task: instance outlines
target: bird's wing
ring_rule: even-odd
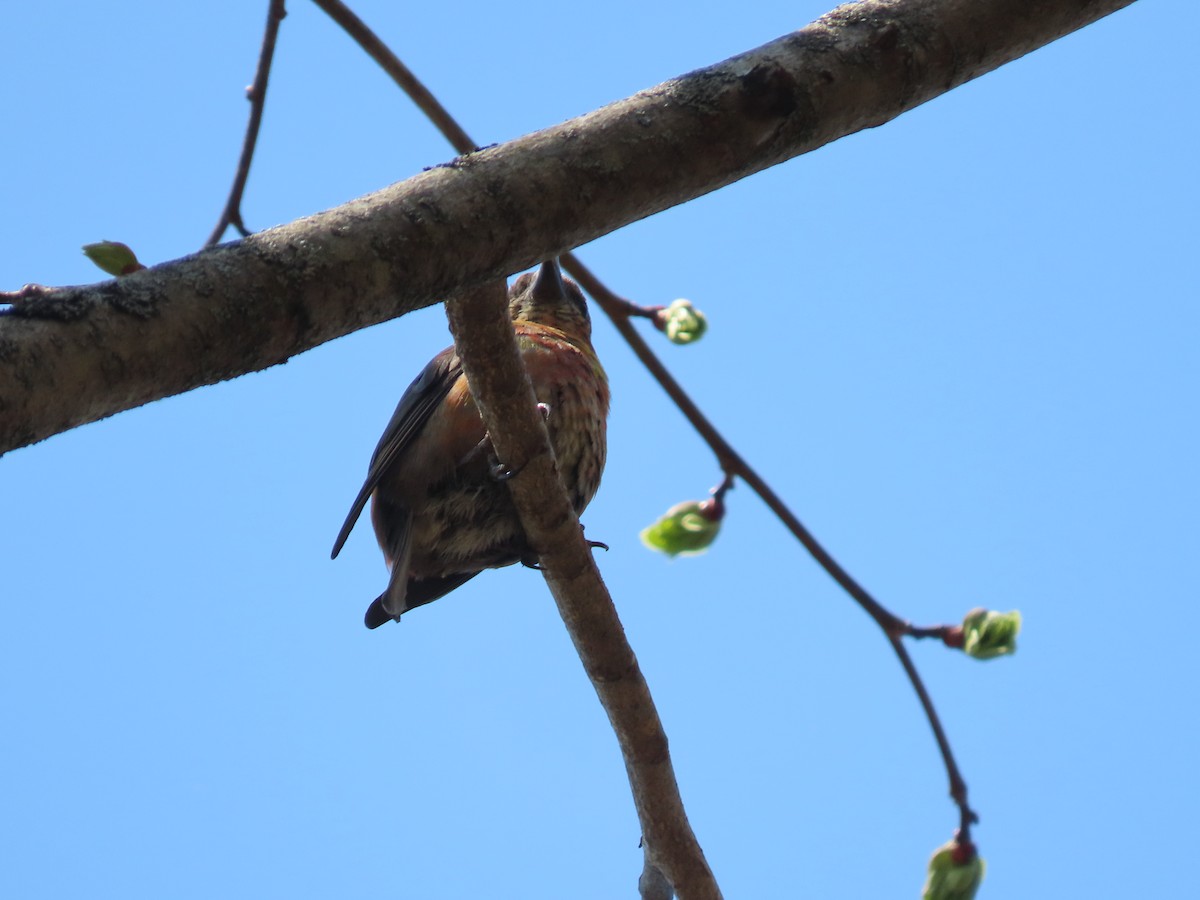
[[[419,433],[434,411],[447,395],[462,372],[461,362],[451,347],[447,348],[430,362],[412,383],[401,398],[373,454],[366,479],[354,501],[334,544],[330,558],[336,558],[369,498],[383,476]]]

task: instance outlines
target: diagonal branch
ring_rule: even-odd
[[[618,739],[642,829],[647,861],[662,872],[683,900],[716,900],[722,896],[686,817],[673,770],[666,736],[650,693],[560,479],[541,414],[536,411],[534,393],[521,361],[507,311],[507,293],[502,281],[489,283],[446,303],[447,313],[469,383],[499,459],[518,474],[508,483],[529,542],[537,551],[543,572],[576,649]]]
[[[840,7],[801,30],[717,65],[685,75],[574,120],[458,160],[336,209],[180,260],[95,286],[0,294],[11,310],[0,318],[0,453],[162,397],[274,365],[325,341],[442,299],[464,288],[503,276],[863,128],[877,125],[1133,1],[1127,0],[869,0]]]
[[[940,718],[924,684],[902,641],[904,635],[926,636],[942,629],[916,629],[886,608],[847,571],[836,560],[757,472],[733,447],[702,412],[637,331],[628,317],[633,304],[614,294],[572,254],[562,256],[562,265],[599,304],[642,363],[713,452],[726,477],[738,476],[751,488],[834,581],[871,617],[885,634],[920,702],[939,749],[948,778],[950,795],[960,810],[960,837],[969,841],[970,827],[978,818],[968,801],[968,792]]]
[[[313,0],[314,4],[325,12],[384,70],[459,153],[469,153],[478,147],[436,98],[415,75],[367,25],[341,0]]]

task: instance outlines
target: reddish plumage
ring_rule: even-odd
[[[438,353],[405,392],[373,455],[365,481],[336,540],[332,555],[336,557],[370,496],[375,533],[392,573],[387,589],[367,610],[366,625],[372,628],[446,594],[485,569],[534,561],[505,484],[496,477],[496,460],[453,347]],[[577,513],[581,513],[597,491],[605,460],[609,394],[606,378],[590,342],[591,327],[586,304],[577,284],[560,276],[556,262],[546,262],[536,275],[521,275],[509,290],[509,307],[520,349],[537,398],[546,410],[546,422],[559,470]]]

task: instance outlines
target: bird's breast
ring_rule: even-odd
[[[531,329],[524,332],[518,330],[519,346],[538,401],[549,406],[547,427],[561,476],[577,512],[581,512],[595,495],[606,460],[606,422],[609,405],[609,391],[605,374],[589,344],[576,342],[555,329]]]

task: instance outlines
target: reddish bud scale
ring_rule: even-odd
[[[968,840],[964,842],[959,842],[954,848],[951,855],[955,864],[960,865],[966,865],[975,859],[977,855],[977,850],[974,844]]]

